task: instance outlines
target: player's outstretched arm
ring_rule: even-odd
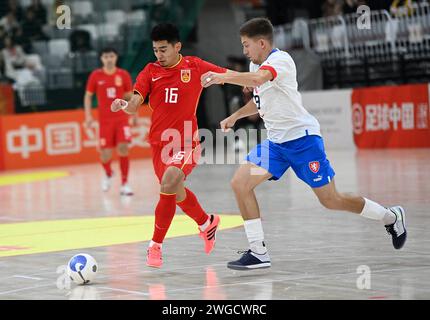
[[[273,76],[271,72],[265,69],[261,69],[256,72],[238,72],[229,70],[225,73],[207,72],[201,76],[201,83],[204,88],[208,87],[215,84],[221,84],[228,83],[241,86],[248,87],[256,87],[260,86],[266,82],[273,80]]]
[[[112,102],[111,107],[111,111],[113,112],[117,112],[121,110],[128,114],[136,114],[140,105],[142,104],[142,98],[141,96],[137,94],[133,94],[133,95],[129,101],[127,101],[123,99],[116,99]]]
[[[236,121],[245,117],[258,113],[258,110],[256,105],[252,99],[247,103],[247,104],[238,110],[227,118],[220,122],[220,126],[222,130],[222,131],[226,132],[228,131],[235,125]]]

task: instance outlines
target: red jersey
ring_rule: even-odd
[[[127,119],[128,115],[124,112],[118,113],[111,112],[111,103],[117,98],[123,99],[125,93],[132,91],[132,80],[130,75],[126,70],[118,68],[116,70],[113,74],[108,74],[101,68],[92,72],[89,77],[87,84],[86,91],[96,94],[98,102],[99,120],[103,121],[115,119]]]
[[[174,66],[167,68],[163,67],[157,62],[147,64],[145,68],[138,75],[134,88],[134,92],[140,95],[144,99],[149,93],[149,105],[153,111],[152,116],[152,122],[149,135],[149,142],[154,145],[168,143],[161,140],[163,132],[167,129],[177,129],[181,135],[183,144],[184,133],[188,138],[199,141],[196,136],[188,137],[188,135],[195,135],[198,129],[197,124],[196,111],[201,93],[203,89],[201,85],[201,75],[209,71],[220,73],[226,72],[226,69],[215,65],[193,56],[180,57],[180,61]],[[187,121],[191,130],[184,131]]]

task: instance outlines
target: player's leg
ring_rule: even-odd
[[[160,183],[160,198],[155,210],[155,220],[153,236],[148,248],[147,265],[153,267],[161,267],[162,261],[161,248],[167,232],[170,226],[174,216],[176,208],[176,196],[178,189],[185,177],[184,173],[179,168],[173,167],[168,167],[163,174]]]
[[[112,179],[113,173],[111,166],[113,152],[113,148],[103,148],[101,149],[100,150],[100,160],[102,164],[103,168],[105,172],[105,176],[102,179],[102,190],[106,192],[110,189],[112,183]]]
[[[245,252],[239,260],[229,262],[227,266],[232,269],[239,270],[244,270],[260,268],[266,268],[271,266],[270,258],[268,254],[264,241],[264,233],[260,216],[259,206],[254,191],[255,187],[272,177],[271,173],[251,163],[247,163],[240,166],[232,178],[231,185],[235,195],[244,222],[244,226],[249,245],[249,250]],[[259,174],[254,174],[256,172]]]
[[[264,240],[264,234],[262,224],[260,217],[260,211],[254,190],[256,186],[267,180],[278,180],[285,172],[289,168],[289,164],[283,157],[280,151],[280,145],[266,140],[256,146],[249,154],[246,159],[248,163],[241,165],[235,174],[231,182],[232,187],[241,213],[244,220],[244,225],[250,248],[239,260],[235,261],[229,262],[227,266],[233,269],[243,270],[270,267],[270,260]]]
[[[121,175],[121,185],[120,194],[123,195],[130,196],[134,194],[132,190],[128,183],[128,176],[130,164],[129,157],[129,144],[131,141],[131,130],[127,120],[122,120],[116,124],[116,130],[115,135],[116,135],[115,139],[117,144],[117,151],[119,158],[120,169]]]
[[[328,209],[346,211],[352,212],[358,214],[363,217],[368,219],[381,221],[385,226],[387,231],[392,237],[392,241],[393,245],[396,249],[400,249],[405,243],[407,234],[405,226],[405,213],[402,207],[398,206],[390,208],[387,208],[373,201],[363,197],[339,192],[336,190],[334,179],[328,184],[318,188],[313,188],[313,190],[317,196],[321,204]]]
[[[114,143],[114,129],[111,123],[107,122],[100,122],[99,134],[100,150],[100,160],[106,175],[102,178],[101,187],[104,192],[109,190],[112,183],[112,179],[113,173],[111,165],[113,153]]]
[[[121,174],[121,189],[120,191],[121,195],[125,195],[129,196],[133,195],[133,191],[128,183],[128,179],[130,163],[129,156],[129,148],[128,143],[124,142],[117,144],[117,151],[119,159],[120,168]]]
[[[287,153],[293,168],[297,176],[311,187],[317,196],[322,205],[330,209],[347,211],[359,214],[365,218],[382,221],[393,238],[393,245],[397,249],[402,247],[406,239],[406,232],[404,222],[404,210],[400,207],[395,207],[388,209],[368,199],[358,196],[338,192],[335,186],[334,177],[335,173],[328,160],[325,153],[323,139],[318,136],[307,136],[289,143]]]
[[[205,244],[205,251],[207,254],[211,253],[215,245],[216,241],[216,234],[220,221],[219,216],[214,214],[208,215],[201,206],[196,196],[192,191],[185,187],[183,181],[178,188],[176,198],[177,204],[185,214],[186,214],[196,222],[198,226],[200,232],[199,236],[204,240]]]

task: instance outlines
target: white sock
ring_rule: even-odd
[[[151,240],[149,244],[149,247],[151,247],[155,244],[159,245],[161,249],[162,245],[161,243],[157,243],[152,240]]]
[[[208,218],[205,223],[199,226],[200,231],[203,232],[205,231],[210,224],[211,222],[210,216],[208,216]]]
[[[393,224],[396,220],[396,215],[388,209],[373,201],[366,198],[364,198],[365,202],[365,204],[362,213],[361,211],[361,216],[362,216],[369,219],[382,221],[385,225]]]
[[[268,251],[267,250],[264,243],[264,234],[262,226],[261,219],[251,219],[253,220],[248,220],[244,221],[244,225],[249,244],[250,244],[250,249],[254,252],[258,254],[264,254]]]

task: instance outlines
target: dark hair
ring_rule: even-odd
[[[254,18],[248,21],[241,26],[240,31],[240,36],[245,36],[251,38],[261,37],[266,39],[272,43],[273,43],[273,26],[269,19],[259,17],[261,18]]]
[[[113,53],[118,56],[118,52],[115,48],[111,47],[106,47],[102,49],[99,54],[100,58],[103,54],[108,53]]]
[[[154,41],[162,41],[166,40],[167,42],[171,44],[175,44],[180,41],[179,31],[178,30],[176,26],[170,23],[162,23],[157,25],[152,29],[151,34],[151,40]]]

